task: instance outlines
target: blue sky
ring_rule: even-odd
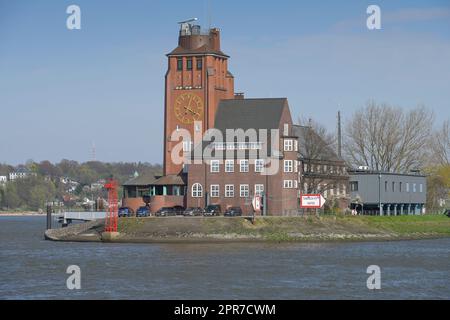
[[[82,161],[90,160],[93,140],[95,142],[97,159],[103,161],[144,161],[161,164],[164,96],[164,75],[166,71],[166,54],[177,46],[178,21],[197,16],[206,27],[210,16],[213,25],[222,29],[222,50],[231,56],[230,71],[236,76],[236,91],[244,91],[247,97],[288,97],[293,117],[313,118],[334,131],[337,112],[340,108],[345,119],[371,99],[407,108],[423,104],[435,113],[437,125],[450,117],[450,1],[436,0],[356,1],[299,1],[295,0],[261,1],[210,0],[211,14],[207,13],[207,1],[155,1],[58,0],[48,1],[0,0],[0,161],[15,164],[24,162],[29,159],[58,161],[64,158]],[[380,5],[382,12],[382,30],[370,31],[366,28],[366,7],[371,4]],[[82,14],[82,30],[69,31],[66,27],[66,8],[71,4],[80,5]]]

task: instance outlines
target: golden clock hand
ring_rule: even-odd
[[[184,108],[189,111],[192,115],[196,115],[196,116],[200,117],[200,113],[193,111],[191,108],[185,107]]]
[[[186,106],[184,106],[184,109],[188,111],[193,114],[194,114],[194,111],[193,110]]]

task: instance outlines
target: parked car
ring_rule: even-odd
[[[118,213],[118,217],[131,217],[133,214],[134,213],[132,209],[128,207],[121,207],[120,209],[119,207]]]
[[[183,214],[185,216],[202,216],[204,211],[203,210],[202,208],[196,207],[190,207],[185,210]]]
[[[157,211],[155,215],[158,217],[162,217],[175,216],[176,214],[176,212],[174,208],[172,207],[163,207]]]
[[[183,216],[184,214],[184,212],[186,208],[185,208],[181,206],[174,206],[173,209],[175,213],[175,215]]]
[[[139,208],[136,212],[136,217],[146,217],[151,216],[151,213],[149,207],[145,206],[143,206]]]
[[[220,215],[222,211],[221,210],[221,206],[219,205],[209,205],[205,208],[204,212],[204,216],[218,216]]]
[[[229,217],[235,217],[242,216],[242,209],[239,207],[229,207],[225,212],[224,216]]]

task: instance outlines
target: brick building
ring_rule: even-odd
[[[204,207],[209,204],[220,204],[223,210],[231,206],[240,206],[246,214],[253,212],[251,201],[255,195],[263,195],[264,215],[290,215],[298,212],[299,196],[302,191],[301,171],[303,167],[298,129],[293,124],[287,99],[245,99],[243,94],[235,94],[233,76],[228,69],[228,56],[221,51],[219,30],[214,28],[205,32],[198,26],[182,22],[177,46],[168,56],[168,68],[165,78],[164,172],[162,177],[137,177],[124,184],[123,205],[136,209],[144,204],[142,197],[149,196],[152,213],[164,206]],[[228,136],[230,130],[232,138]]]
[[[208,204],[220,204],[222,208],[240,206],[245,214],[253,213],[251,201],[255,195],[264,196],[266,208],[263,212],[274,215],[287,215],[297,212],[298,165],[297,156],[298,146],[296,137],[292,136],[292,120],[287,99],[235,99],[220,101],[215,120],[215,128],[222,133],[223,139],[216,139],[210,143],[204,143],[199,154],[204,159],[198,164],[190,164],[188,168],[187,206],[192,207],[204,207]],[[191,160],[202,160],[194,155]],[[238,135],[236,130],[240,130],[242,134]],[[234,134],[227,136],[227,131]]]
[[[337,207],[341,209],[345,209],[349,207],[350,202],[349,181],[350,177],[347,168],[346,162],[335,153],[333,146],[333,142],[327,141],[325,137],[321,137],[311,126],[305,126],[293,125],[293,134],[298,137],[299,151],[299,160],[301,176],[300,179],[302,182],[299,191],[304,194],[316,194],[321,193],[327,201],[326,208]]]
[[[168,59],[168,70],[165,77],[165,109],[164,148],[164,175],[179,175],[182,171],[182,165],[174,163],[171,158],[172,149],[177,145],[179,141],[172,141],[171,135],[178,130],[188,130],[192,137],[196,134],[203,134],[210,128],[214,127],[215,116],[218,104],[221,99],[234,99],[234,77],[228,70],[228,56],[221,51],[220,38],[220,31],[215,28],[203,32],[199,26],[183,23],[181,27],[177,48],[167,55]],[[201,126],[195,124],[194,122],[201,122]],[[189,144],[189,140],[184,143]]]

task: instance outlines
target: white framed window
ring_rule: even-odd
[[[416,185],[414,182],[413,187],[413,193],[416,193]]]
[[[211,185],[210,188],[210,194],[212,198],[216,198],[220,197],[220,186],[218,185]]]
[[[298,161],[296,160],[294,160],[294,172],[296,172],[297,174],[298,170]]]
[[[293,172],[293,160],[284,160],[284,172],[287,173]]]
[[[423,193],[423,184],[421,184],[419,185],[420,193]]]
[[[297,153],[298,149],[298,140],[294,140],[294,151],[296,151]]]
[[[260,173],[263,172],[264,168],[264,160],[262,159],[256,159],[255,162],[255,171],[256,173]]]
[[[225,197],[230,198],[234,197],[234,185],[225,185]]]
[[[218,160],[211,160],[210,165],[210,172],[213,173],[219,173],[220,169],[220,161]]]
[[[284,151],[293,151],[293,140],[291,139],[285,139],[284,142]]]
[[[234,160],[226,160],[225,163],[225,172],[228,173],[233,173],[234,171]]]
[[[203,188],[201,184],[199,183],[194,183],[192,187],[192,197],[195,198],[199,198],[203,197]]]
[[[296,180],[294,180],[294,188],[297,189],[298,189],[298,181]]]
[[[289,125],[290,124],[286,123],[284,125],[284,133],[283,131],[284,136],[288,136],[289,134]]]
[[[409,183],[406,183],[406,192],[409,193],[410,192]]]
[[[240,196],[241,198],[245,198],[249,197],[249,185],[247,184],[241,184],[240,187]]]
[[[262,184],[255,184],[255,195],[258,196],[262,196],[264,192],[264,185]]]
[[[240,172],[249,172],[249,161],[247,160],[240,160]]]
[[[284,180],[283,185],[283,186],[285,189],[289,189],[293,188],[293,180]]]

